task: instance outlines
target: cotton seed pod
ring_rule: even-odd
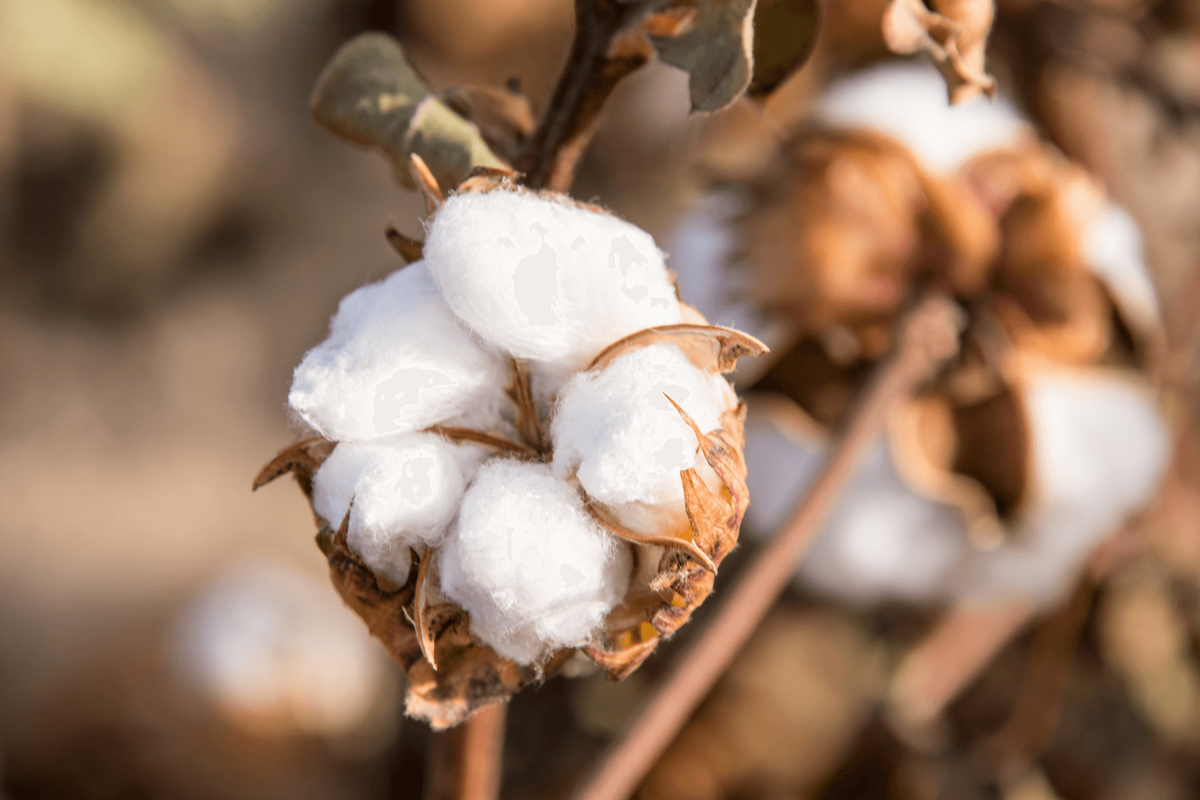
[[[864,464],[800,570],[808,584],[858,602],[1017,598],[1044,605],[1061,597],[1090,551],[1151,497],[1168,457],[1169,435],[1150,380],[1162,339],[1156,304],[1132,219],[1105,198],[1091,178],[1048,145],[1030,138],[1030,127],[1010,110],[974,103],[949,109],[938,74],[907,67],[877,69],[840,83],[816,103],[821,124],[802,128],[784,146],[780,162],[751,187],[739,215],[728,215],[730,260],[722,269],[744,269],[751,302],[762,317],[785,318],[796,333],[754,388],[769,395],[750,420],[747,450],[752,485],[761,501],[750,515],[751,528],[770,534],[782,524],[827,452],[829,432],[841,426],[880,358],[892,347],[896,321],[923,287],[957,298],[962,312],[961,354],[888,420],[887,434]]]
[[[498,174],[484,174],[465,183],[430,219],[423,260],[344,299],[327,340],[308,354],[297,369],[290,401],[297,414],[320,434],[287,447],[261,471],[255,486],[292,472],[312,505],[334,586],[409,675],[407,711],[440,729],[456,724],[482,705],[507,698],[582,653],[618,680],[631,672],[707,598],[717,567],[734,546],[748,501],[742,452],[744,408],[723,376],[741,356],[766,352],[760,341],[734,330],[710,326],[678,299],[661,254],[648,234],[600,210],[557,195],[519,190]]]

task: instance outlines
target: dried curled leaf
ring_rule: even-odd
[[[725,108],[743,94],[750,85],[753,70],[754,26],[755,0],[682,0],[663,11],[647,18],[644,28],[663,62],[687,71],[690,76],[689,86],[692,111],[711,112]]]
[[[932,12],[919,0],[892,0],[883,16],[883,32],[888,48],[897,54],[908,55],[923,51],[929,54],[947,82],[951,105],[983,93],[992,96],[996,88],[995,80],[985,71],[985,49],[995,11],[992,0],[934,0]]]
[[[315,120],[325,129],[352,142],[378,148],[391,160],[395,179],[407,186],[413,186],[409,172],[412,154],[421,156],[441,188],[457,187],[476,166],[504,168],[508,165],[487,146],[478,128],[454,112],[430,92],[406,58],[400,45],[391,37],[380,33],[365,33],[349,42],[336,53],[319,78],[309,104]]]
[[[754,13],[753,76],[747,91],[751,97],[761,98],[769,94],[798,70],[807,60],[815,45],[822,20],[821,5],[815,0],[758,0]]]
[[[758,356],[770,352],[764,343],[751,336],[736,330],[717,326],[686,324],[680,324],[646,329],[631,335],[612,344],[599,354],[588,367],[588,371],[599,371],[624,354],[657,343],[669,343],[679,348],[697,368],[715,373],[727,373],[733,370],[737,360],[744,356]]]

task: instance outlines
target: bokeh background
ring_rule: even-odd
[[[401,719],[399,674],[329,588],[304,499],[284,480],[251,494],[257,468],[294,435],[284,403],[293,365],[321,337],[341,295],[400,266],[383,233],[388,224],[419,235],[422,201],[393,183],[383,159],[322,134],[307,116],[307,95],[321,67],[343,41],[366,29],[395,33],[434,88],[515,80],[539,110],[570,45],[572,10],[568,0],[0,0],[0,772],[5,797],[420,797],[428,732]],[[979,744],[1006,719],[1032,639],[1018,636],[956,708],[956,749],[933,756],[896,739],[874,711],[889,664],[931,624],[928,610],[847,611],[795,591],[780,605],[645,790],[650,797],[1200,798],[1200,508],[1190,394],[1181,394],[1182,446],[1151,544],[1091,605],[1060,731],[1059,757],[999,788],[976,758]],[[990,66],[1054,143],[1092,170],[1140,222],[1179,363],[1173,374],[1186,390],[1193,375],[1200,254],[1200,5],[1188,0],[1004,0]],[[688,117],[686,74],[655,64],[632,77],[616,92],[574,188],[664,238],[714,174],[753,168],[764,156],[762,118],[747,105],[715,117]],[[623,685],[555,679],[512,703],[504,796],[560,797],[641,702],[678,649],[678,642]],[[776,123],[802,117],[807,99],[833,75],[884,56],[876,2],[828,1],[823,36],[810,63],[771,103]]]

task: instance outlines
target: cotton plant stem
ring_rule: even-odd
[[[758,555],[729,594],[698,641],[685,654],[629,730],[603,760],[586,785],[574,795],[575,800],[623,800],[631,795],[672,741],[777,600],[794,574],[795,564],[804,553],[848,480],[853,476],[861,453],[882,429],[892,405],[908,396],[957,350],[957,311],[953,303],[938,294],[923,299],[903,324],[898,351],[879,372],[816,481],[778,536]]]
[[[575,0],[576,33],[568,59],[545,114],[516,165],[525,175],[525,183],[533,188],[547,188],[564,192],[569,190],[578,164],[594,129],[594,124],[605,101],[621,79],[644,64],[651,56],[649,45],[641,36],[629,40],[624,47],[613,47],[620,33],[662,2],[655,0],[624,2],[617,0]]]
[[[502,774],[504,738],[508,702],[500,702],[485,706],[457,727],[435,734],[425,791],[425,800],[498,800]]]

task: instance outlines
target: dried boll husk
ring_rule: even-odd
[[[619,680],[638,666],[708,596],[717,567],[734,546],[747,504],[742,428],[745,410],[721,374],[731,370],[740,356],[764,353],[765,346],[743,333],[711,326],[671,294],[665,309],[652,303],[658,284],[671,282],[650,237],[601,211],[557,195],[533,193],[512,186],[505,175],[488,173],[471,178],[433,218],[422,265],[438,280],[450,280],[460,299],[475,296],[476,259],[490,259],[494,253],[457,229],[482,229],[466,210],[491,208],[504,213],[487,220],[487,231],[510,238],[516,265],[528,255],[530,221],[515,212],[530,205],[544,216],[584,226],[593,256],[568,265],[572,274],[557,281],[565,305],[553,307],[558,323],[508,314],[495,331],[477,307],[462,307],[481,353],[509,360],[507,381],[481,388],[482,397],[502,396],[509,407],[474,416],[448,405],[457,416],[424,420],[426,428],[360,442],[311,437],[282,450],[259,474],[255,487],[292,472],[310,501],[335,588],[409,675],[407,711],[439,729],[457,724],[482,705],[506,699],[528,683],[544,678],[580,652]],[[625,361],[662,360],[662,354],[688,377],[689,398],[662,397],[667,410],[633,402],[627,415],[668,414],[674,433],[694,454],[674,470],[680,491],[645,495],[647,510],[662,506],[666,513],[647,513],[630,529],[617,503],[591,496],[571,467],[556,459],[559,434],[553,428],[557,387],[576,373],[574,396],[621,374]],[[429,505],[399,503],[388,488],[397,475],[408,476],[406,453],[425,449],[431,462]],[[603,327],[584,328],[569,312],[583,290],[633,303]],[[633,241],[635,232],[649,261],[640,265],[604,257],[605,236]],[[554,328],[544,351],[521,351],[542,322]],[[512,544],[489,536],[488,525],[497,520],[512,528]],[[579,428],[603,408],[584,401],[574,413]],[[557,249],[563,230],[531,243]],[[341,378],[351,386],[363,377],[350,367]],[[651,290],[638,292],[628,279],[639,276]],[[657,323],[663,313],[695,322]],[[401,318],[397,328],[403,344],[412,339]],[[605,341],[607,329],[629,334]],[[334,346],[327,360],[342,365]],[[455,320],[461,320],[455,301],[449,303]],[[438,262],[449,251],[452,268]]]

